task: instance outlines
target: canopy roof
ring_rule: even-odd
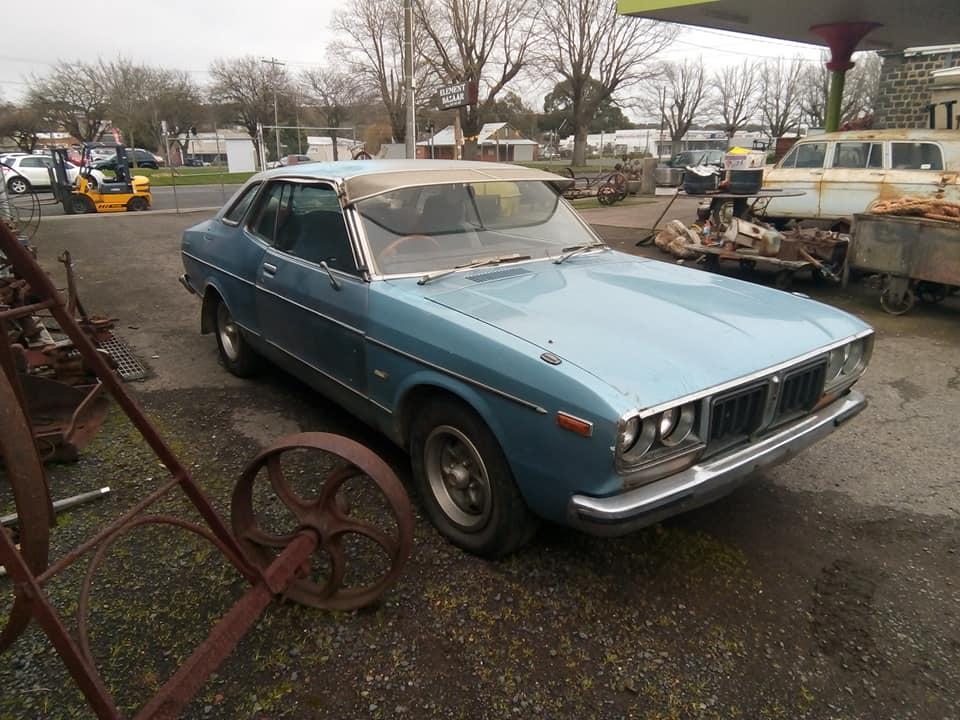
[[[844,22],[872,22],[882,24],[865,37],[857,49],[897,50],[920,45],[935,45],[960,41],[960,12],[957,0],[925,0],[921,2],[906,2],[899,0],[808,0],[792,3],[749,0],[618,0],[618,10],[621,14],[638,15],[666,21],[820,45],[825,45],[824,39],[809,30],[811,26]]]

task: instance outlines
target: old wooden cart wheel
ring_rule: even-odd
[[[262,452],[247,466],[235,488],[232,500],[232,521],[234,533],[251,560],[263,568],[303,530],[313,531],[319,537],[313,570],[323,566],[324,582],[317,582],[308,575],[292,581],[284,595],[290,599],[312,607],[346,610],[366,606],[377,600],[398,578],[412,547],[413,517],[411,506],[402,484],[387,464],[369,449],[345,437],[324,433],[303,433],[284,438]],[[347,586],[347,560],[344,542],[352,534],[374,542],[386,556],[389,566],[379,578],[356,587]],[[284,470],[284,456],[290,457],[296,451],[317,451],[315,460],[320,461],[325,452],[347,463],[310,483],[320,491],[312,498],[305,498],[293,488]],[[348,481],[369,478],[386,501],[392,516],[392,533],[353,513],[339,492]],[[285,507],[289,519],[282,531],[266,526],[254,507],[255,488],[258,477],[264,476],[275,498]]]
[[[612,205],[617,199],[615,188],[609,185],[604,185],[599,188],[597,195],[598,202],[603,205]]]
[[[622,172],[614,172],[609,177],[606,183],[614,189],[615,195],[615,201],[619,201],[625,199],[628,193],[628,183],[627,178]]]

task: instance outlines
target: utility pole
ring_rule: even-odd
[[[278,119],[277,98],[276,82],[274,80],[273,85],[274,124],[276,148],[276,160],[280,161],[280,150],[279,127]],[[262,58],[260,61],[273,67],[273,68],[285,66],[285,64],[274,57],[270,58]]]
[[[405,135],[406,157],[411,160],[416,158],[416,133],[413,49],[413,0],[404,0],[404,68],[406,92],[406,126]]]

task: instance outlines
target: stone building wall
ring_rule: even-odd
[[[944,52],[922,51],[910,51],[884,54],[878,96],[875,106],[874,128],[929,128],[929,106],[931,99],[931,71],[952,67],[960,67],[960,46],[949,46]]]

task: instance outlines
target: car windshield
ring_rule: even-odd
[[[492,181],[404,188],[356,202],[377,268],[385,274],[428,273],[460,267],[481,261],[496,262],[497,258],[511,259],[556,257],[572,248],[598,241],[551,186],[539,181]]]

